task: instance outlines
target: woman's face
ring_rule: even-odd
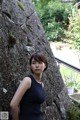
[[[33,57],[31,64],[31,69],[34,74],[39,74],[43,73],[43,72],[46,67],[45,63],[41,61],[36,61]]]

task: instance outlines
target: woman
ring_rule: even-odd
[[[45,94],[43,88],[44,85],[43,84],[42,80],[41,80],[43,72],[47,69],[48,63],[47,65],[47,61],[44,55],[40,53],[36,53],[32,55],[30,59],[30,67],[32,74],[27,77],[25,77],[19,86],[10,104],[12,116],[13,120],[42,120],[41,112],[40,109],[40,105],[44,102],[45,98]]]

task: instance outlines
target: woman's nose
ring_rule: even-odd
[[[36,63],[36,67],[40,66],[39,65],[39,63]]]

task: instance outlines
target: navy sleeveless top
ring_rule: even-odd
[[[41,84],[36,81],[32,75],[28,76],[31,78],[31,87],[27,90],[22,99],[20,103],[20,113],[19,120],[42,120],[41,110],[40,109],[40,105],[44,102],[45,98],[45,94],[43,89],[42,84]]]

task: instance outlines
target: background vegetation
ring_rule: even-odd
[[[70,42],[73,46],[75,48],[79,50],[80,50],[80,9],[76,9],[78,8],[75,6],[73,6],[72,10],[72,14],[71,12],[69,19],[69,25],[67,33],[66,31],[66,35],[70,40]]]
[[[61,0],[49,0],[45,2],[43,2],[40,0],[36,2],[35,5],[37,11],[42,23],[45,30],[46,35],[48,39],[48,40],[53,41],[57,41],[55,40],[59,41],[63,39],[62,38],[65,36],[64,29],[67,29],[69,22],[69,21],[68,17],[71,12],[71,4],[66,4],[62,2],[59,1]]]
[[[67,112],[67,120],[80,120],[80,105],[73,102],[72,103],[69,107],[68,111]]]
[[[73,87],[75,93],[76,92],[80,92],[80,73],[75,71],[74,70],[62,65],[60,65],[60,71],[63,79],[66,86],[67,87]]]
[[[35,5],[36,10],[45,30],[46,35],[49,41],[61,41],[66,42],[72,45],[72,47],[77,48],[79,51],[80,47],[80,33],[79,35],[80,31],[80,15],[78,15],[78,9],[75,8],[77,8],[75,4],[80,1],[80,0],[72,0],[74,1],[67,3],[69,2],[62,2],[62,0],[33,0],[33,4]]]

